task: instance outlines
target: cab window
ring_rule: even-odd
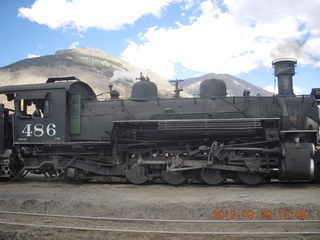
[[[49,116],[49,100],[47,99],[18,99],[20,100],[16,100],[15,105],[16,113],[18,117],[23,118],[45,118]]]

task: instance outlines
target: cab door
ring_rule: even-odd
[[[70,134],[80,134],[81,132],[81,98],[80,94],[70,94],[69,109],[69,122],[70,130],[69,128]]]
[[[3,154],[4,152],[4,105],[2,104],[0,104],[0,154]]]
[[[14,132],[15,136],[14,141],[18,144],[48,144],[61,142],[65,141],[66,96],[65,91],[61,90],[51,90],[50,92],[40,91],[35,92],[27,91],[17,95],[15,99],[15,111]]]

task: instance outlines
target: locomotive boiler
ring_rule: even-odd
[[[74,77],[48,78],[47,83],[0,87],[0,93],[6,95],[8,102],[13,102],[14,108],[9,108],[0,103],[0,177],[14,179],[22,177],[28,172],[66,178],[82,181],[97,180],[112,182],[130,182],[136,184],[142,184],[146,182],[164,182],[174,185],[190,182],[202,182],[213,185],[222,183],[229,179],[251,185],[275,179],[290,181],[307,181],[319,179],[319,120],[318,101],[320,97],[320,88],[313,89],[310,95],[296,96],[293,91],[292,77],[295,73],[296,59],[279,59],[272,62],[278,81],[279,94],[271,96],[250,96],[246,90],[243,96],[227,96],[226,85],[222,80],[212,79],[203,81],[200,86],[200,97],[182,98],[177,94],[171,99],[158,98],[157,86],[147,78],[142,77],[133,85],[130,99],[121,99],[118,92],[110,88],[111,99],[99,100],[90,86]]]

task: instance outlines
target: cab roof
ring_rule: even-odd
[[[74,77],[64,77],[62,78],[49,78],[46,83],[34,84],[16,85],[6,86],[0,87],[0,94],[6,94],[7,96],[12,94],[21,95],[25,95],[22,93],[29,92],[49,92],[62,89],[68,92],[73,93],[80,93],[82,99],[89,100],[96,100],[96,95],[90,86],[87,84]]]

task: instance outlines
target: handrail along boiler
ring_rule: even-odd
[[[5,94],[8,102],[12,103],[13,109],[0,104],[0,178],[19,178],[29,171],[34,173],[65,177],[83,181],[93,179],[114,182],[130,182],[138,185],[148,181],[165,182],[175,185],[188,181],[202,182],[213,185],[219,184],[229,179],[248,184],[255,184],[272,179],[279,179],[291,181],[319,180],[319,116],[318,105],[320,97],[320,88],[313,89],[310,95],[296,96],[293,91],[292,77],[295,73],[296,59],[279,59],[272,62],[278,82],[279,94],[271,96],[251,96],[247,90],[243,96],[227,96],[225,83],[221,80],[215,79],[205,80],[200,84],[200,98],[181,98],[179,94],[170,99],[162,99],[158,97],[157,86],[147,78],[142,77],[133,85],[131,99],[119,99],[119,93],[110,87],[111,100],[99,100],[90,86],[74,77],[50,78],[46,83],[0,87],[0,93]]]

